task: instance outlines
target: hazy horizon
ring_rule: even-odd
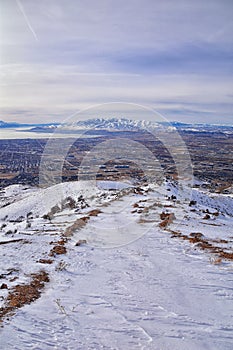
[[[18,122],[17,120],[13,120],[8,122],[7,120],[2,120],[1,118],[0,122],[2,122],[11,125],[9,124],[14,124],[23,125],[23,124],[31,126],[40,125],[50,125],[54,124],[54,125],[62,123],[62,120],[61,122],[55,121],[57,120],[46,123],[48,122],[42,122]],[[212,123],[204,122],[196,123],[186,122],[178,120],[169,120],[168,123],[178,123],[182,124],[199,125],[203,125],[208,124],[206,125],[227,126],[231,127],[233,126],[233,122],[225,123],[220,123],[222,122],[216,123]],[[87,119],[78,119],[77,122],[80,121],[95,119],[101,118],[99,117],[91,117]],[[108,118],[103,118],[106,119],[115,119],[115,117],[110,117]],[[158,123],[167,123],[165,122],[167,121],[161,121]],[[129,119],[122,116],[123,119]]]

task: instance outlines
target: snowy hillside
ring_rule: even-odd
[[[6,188],[0,193],[1,257],[0,293],[2,326],[1,333],[2,349],[112,349],[209,350],[233,349],[233,291],[232,286],[233,200],[230,196],[212,195],[193,189],[190,201],[184,201],[173,183],[165,182],[160,186],[152,184],[135,187],[127,183],[101,181],[96,184],[85,182],[62,183],[46,189],[38,189],[17,185]]]

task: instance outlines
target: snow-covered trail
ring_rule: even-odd
[[[49,265],[51,279],[40,299],[34,303],[19,310],[15,316],[1,331],[1,349],[72,349],[76,350],[107,349],[196,350],[229,350],[233,348],[233,272],[231,264],[225,263],[219,266],[210,264],[208,256],[190,248],[189,243],[172,239],[156,227],[150,227],[140,239],[122,247],[107,249],[86,245],[75,247],[72,239],[67,246],[68,250],[66,255],[57,258],[57,269]],[[109,211],[114,212],[116,204],[104,208],[103,213],[94,218],[78,233],[77,238],[95,237],[106,221],[108,229],[114,224],[110,219]],[[121,223],[129,221],[129,210],[125,210],[120,213]],[[137,218],[131,215],[133,225],[135,232],[140,232],[141,227],[137,222]],[[129,198],[125,198],[125,208],[127,208]]]

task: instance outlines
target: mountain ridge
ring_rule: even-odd
[[[32,128],[26,131],[41,132],[50,132],[58,129],[63,130],[69,129],[74,130],[81,130],[85,129],[88,130],[92,129],[101,130],[111,130],[119,131],[124,130],[131,131],[147,129],[163,128],[164,127],[177,129],[184,130],[191,130],[196,131],[203,130],[210,131],[219,129],[224,130],[233,130],[233,126],[231,125],[212,124],[204,123],[203,124],[197,123],[187,123],[176,121],[161,121],[137,120],[129,119],[124,117],[118,118],[114,117],[106,118],[97,117],[84,120],[79,120],[75,122],[67,123],[60,123],[56,122],[52,123],[34,123],[30,124],[28,123],[6,122],[0,119],[0,128],[11,128],[30,127]]]

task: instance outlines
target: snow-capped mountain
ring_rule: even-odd
[[[154,121],[129,119],[123,117],[121,118],[111,117],[113,118],[105,118],[99,117],[85,120],[81,120],[62,123],[33,124],[8,123],[0,120],[0,128],[13,128],[32,127],[31,129],[23,130],[26,131],[33,132],[50,133],[55,131],[63,133],[63,132],[67,133],[82,130],[98,130],[121,131],[132,131],[160,129],[164,130],[164,128],[169,131],[177,129],[178,130],[190,132],[212,132],[216,133],[233,134],[233,125],[195,124],[191,124],[174,121],[169,122],[163,121],[158,122]]]
[[[141,120],[135,120],[124,118],[95,118],[91,119],[78,121],[76,123],[72,124],[72,127],[76,127],[81,129],[110,130],[117,130],[121,131],[128,130],[134,131],[135,130],[142,130],[148,128],[155,128],[159,127],[159,124],[155,122],[151,121]]]
[[[64,123],[59,125],[56,124],[52,125],[36,127],[29,131],[44,132],[51,132],[55,131],[59,133],[74,133],[81,130],[90,130],[123,131],[145,131],[147,130],[152,131],[155,129],[159,131],[169,131],[180,130],[183,132],[199,132],[232,134],[233,130],[233,126],[225,126],[206,124],[191,124],[176,122],[160,122],[144,120],[136,120],[124,118],[125,117],[119,118],[103,118],[92,118],[90,119]]]

